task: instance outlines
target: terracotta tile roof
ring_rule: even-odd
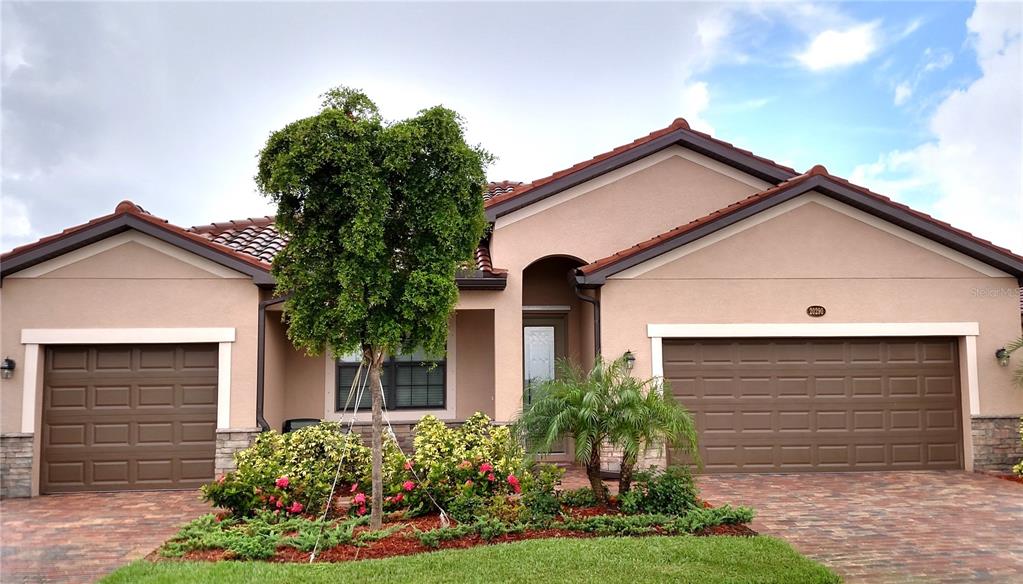
[[[562,170],[528,184],[516,186],[511,192],[497,193],[487,198],[485,205],[489,207],[515,198],[543,185],[576,173],[607,159],[629,151],[676,131],[682,130],[709,140],[734,151],[754,158],[759,161],[791,174],[796,174],[795,170],[766,158],[758,156],[747,150],[739,148],[728,142],[715,138],[708,134],[691,129],[687,121],[683,118],[676,118],[669,126],[655,131],[645,136]]]
[[[225,245],[267,263],[271,263],[275,255],[281,251],[287,242],[287,238],[281,235],[276,228],[273,217],[266,216],[191,227],[189,231],[196,233],[216,243]]]
[[[258,258],[221,243],[213,241],[208,238],[173,224],[166,220],[153,215],[131,201],[125,200],[118,204],[113,213],[96,218],[82,224],[68,228],[56,234],[44,237],[34,242],[17,247],[0,256],[0,261],[6,261],[50,243],[61,240],[87,229],[105,224],[126,215],[132,216],[171,233],[202,244],[208,247],[266,271],[270,268],[269,263]]]
[[[506,181],[493,181],[489,182],[484,193],[484,200],[487,201],[497,196],[514,192],[518,188],[519,188],[524,184],[520,181]]]
[[[816,165],[807,172],[699,218],[623,250],[579,268],[578,272],[584,275],[589,275],[627,259],[647,250],[682,236],[702,226],[722,219],[756,203],[788,191],[815,177],[821,177],[880,202],[905,212],[943,229],[959,235],[996,252],[1023,261],[1023,257],[1017,255],[1008,249],[995,244],[910,207],[831,174],[821,165]]]

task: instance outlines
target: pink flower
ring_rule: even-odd
[[[399,503],[403,500],[404,496],[402,493],[397,493],[399,494],[394,495],[393,500],[395,503]]]
[[[277,487],[283,489],[288,487],[290,483],[288,476],[282,476],[277,479],[275,483]]]
[[[414,481],[408,480],[403,483],[403,487],[405,491],[411,491],[414,489],[415,485]]]
[[[364,493],[359,493],[355,495],[354,499],[353,499],[355,503],[362,505],[364,505],[366,501],[366,497]]]
[[[272,504],[276,502],[276,497],[275,497],[272,495],[268,497],[268,501]]]
[[[279,509],[283,507],[283,501],[279,499],[276,502],[276,507]]]
[[[474,484],[472,480],[470,479],[465,482],[465,486],[467,487],[471,487]]]
[[[300,502],[296,501],[288,508],[289,513],[297,514],[303,510],[303,506]]]
[[[507,477],[507,481],[512,487],[514,492],[517,494],[521,492],[521,486],[519,480],[514,475],[510,475]]]
[[[365,515],[366,511],[366,507],[364,506],[360,506],[357,511],[358,515]]]
[[[404,468],[407,470],[412,470],[414,463],[413,459],[408,459],[404,464]]]
[[[352,485],[350,489],[350,493],[355,493],[358,489],[359,483],[356,483]]]
[[[463,460],[458,466],[458,468],[463,470],[471,468],[472,464],[471,462],[467,460]]]
[[[494,473],[492,472],[487,475],[487,479],[492,482],[496,481],[496,477]]]
[[[490,472],[494,470],[494,467],[489,463],[484,462],[486,463],[481,464],[479,471],[481,473],[485,473]]]
[[[222,475],[217,479],[217,483],[219,484],[223,484],[224,483],[226,479],[226,475]]]

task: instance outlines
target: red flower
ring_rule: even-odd
[[[412,470],[414,463],[415,462],[411,459],[407,459],[405,463],[404,464],[404,468],[407,470]]]
[[[514,475],[510,475],[507,477],[507,481],[513,489],[513,491],[517,494],[521,492],[521,486],[519,480]]]
[[[355,503],[362,505],[364,505],[366,500],[366,497],[364,493],[359,493],[355,495],[354,499],[353,499]]]
[[[402,493],[397,493],[399,494],[394,495],[393,500],[395,503],[399,503],[403,500],[404,496]]]
[[[415,485],[414,481],[408,480],[403,483],[403,487],[405,491],[411,491],[414,489]]]
[[[268,501],[272,504],[276,502],[276,497],[275,497],[272,495],[268,497]]]
[[[288,508],[288,511],[294,514],[300,513],[303,509],[303,505],[300,502],[296,501]]]
[[[284,489],[288,487],[290,483],[288,476],[282,476],[277,479],[275,483],[278,488]]]
[[[276,507],[279,509],[283,507],[283,501],[279,499],[276,502]]]
[[[494,473],[492,472],[487,475],[487,479],[492,482],[496,481],[496,477]]]
[[[358,515],[365,515],[366,511],[366,507],[364,506],[360,506],[357,511]]]
[[[359,483],[356,483],[352,485],[350,489],[350,493],[355,493],[358,489]]]
[[[486,462],[480,465],[479,472],[481,473],[485,473],[490,472],[494,470],[494,467],[489,463]]]

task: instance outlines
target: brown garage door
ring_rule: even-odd
[[[217,374],[218,354],[216,345],[108,345],[104,346],[51,346],[46,352],[42,446],[41,491],[45,493],[141,489],[193,488],[213,478],[217,405]]]
[[[894,469],[958,469],[963,465],[961,403],[955,340],[954,339],[774,339],[738,340],[665,340],[663,344],[664,373],[675,395],[694,413],[700,435],[700,448],[707,472],[838,471]]]

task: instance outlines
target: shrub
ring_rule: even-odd
[[[581,508],[597,506],[597,499],[590,487],[583,487],[577,489],[566,491],[561,494],[561,502],[568,507]]]
[[[644,471],[636,474],[634,488],[621,496],[619,501],[622,511],[629,514],[646,513],[668,514],[678,516],[699,507],[697,499],[697,487],[687,467],[673,466],[662,472],[654,471]]]
[[[496,494],[516,494],[520,489],[520,478],[524,457],[524,449],[513,439],[509,428],[493,425],[486,415],[478,413],[471,416],[461,427],[451,428],[433,416],[425,416],[415,427],[414,458],[408,461],[397,450],[386,456],[385,490],[392,498],[401,494],[411,516],[435,510],[435,504],[447,509],[455,498],[467,490],[488,501]]]
[[[461,523],[472,523],[483,516],[487,505],[487,500],[482,496],[471,489],[465,489],[456,496],[448,505],[446,509],[452,518]]]
[[[256,510],[297,509],[296,513],[321,513],[334,479],[339,461],[342,461],[339,484],[345,485],[366,481],[369,473],[370,451],[364,446],[358,434],[346,434],[339,423],[326,422],[285,434],[269,431],[260,434],[252,446],[235,454],[238,469],[203,487],[202,491],[205,499],[214,505],[228,510],[236,516],[251,516]]]
[[[1018,475],[1023,476],[1023,459],[1018,464],[1013,467],[1013,471]],[[1021,416],[1019,429],[1020,441],[1023,445],[1023,417]]]
[[[561,512],[561,501],[556,490],[564,473],[564,469],[548,464],[540,464],[524,475],[522,487],[522,499],[523,511],[521,519],[525,521],[540,523],[548,522]]]

